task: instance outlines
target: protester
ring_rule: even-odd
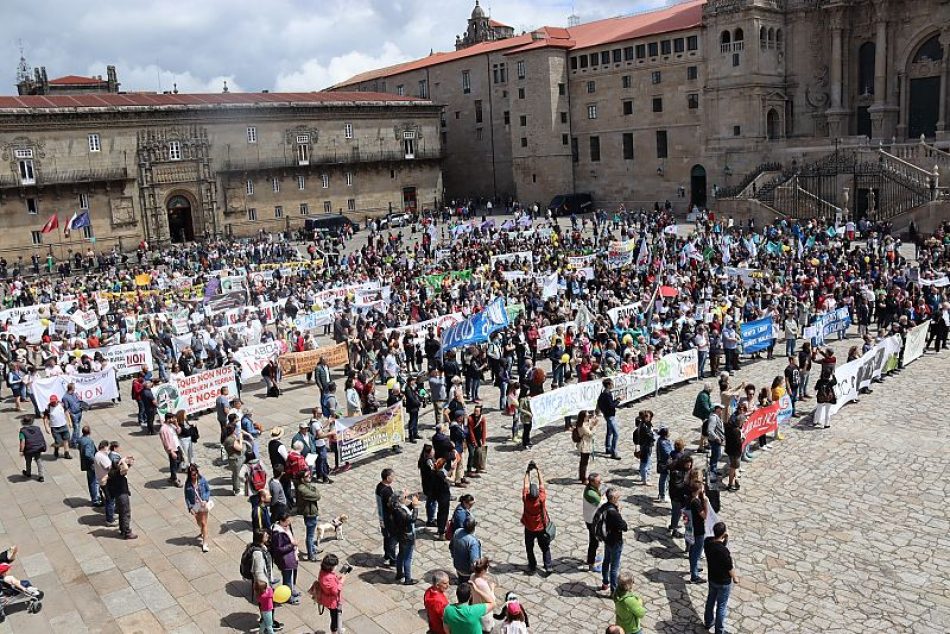
[[[54,449],[53,458],[55,459],[59,458],[61,448],[64,452],[64,459],[72,459],[69,449],[70,427],[70,421],[69,414],[64,407],[57,396],[55,394],[50,397],[47,409],[43,413],[43,420],[46,432],[52,436]]]
[[[460,527],[455,530],[449,545],[453,563],[459,583],[467,582],[473,573],[475,562],[482,557],[482,550],[481,543],[474,534],[477,527],[477,521],[469,516]]]
[[[34,424],[32,416],[24,416],[21,420],[21,426],[18,433],[20,455],[24,457],[24,468],[22,472],[23,477],[30,479],[32,475],[32,464],[36,462],[38,482],[45,482],[45,475],[43,463],[41,456],[47,449],[46,441],[40,428]]]
[[[578,415],[578,417],[573,428],[572,439],[575,443],[580,454],[580,460],[578,469],[579,479],[581,484],[587,484],[587,470],[593,449],[593,433],[598,421],[597,417],[592,412],[582,411]]]
[[[430,634],[446,634],[443,619],[444,610],[450,604],[445,592],[450,588],[449,576],[444,571],[438,570],[433,573],[431,586],[426,590],[423,600]]]
[[[612,488],[607,490],[605,497],[606,501],[594,516],[594,527],[595,535],[599,529],[605,545],[604,560],[602,570],[602,581],[601,590],[609,590],[612,595],[616,594],[618,583],[624,539],[623,535],[628,529],[628,525],[621,515],[619,506],[620,490]],[[598,527],[602,523],[602,528]]]
[[[394,533],[392,515],[392,499],[395,494],[392,486],[395,481],[395,471],[390,468],[384,468],[381,473],[381,480],[377,485],[375,490],[377,513],[383,544],[384,559],[387,566],[395,566],[397,557],[396,552],[397,541]]]
[[[313,480],[309,469],[304,469],[295,485],[296,508],[298,513],[303,518],[306,532],[305,537],[307,552],[304,559],[311,562],[317,562],[317,556],[321,551],[315,540],[316,527],[319,522],[319,502],[322,496]]]
[[[733,585],[739,583],[739,578],[728,547],[728,533],[725,523],[717,522],[713,527],[713,535],[705,540],[704,547],[708,568],[708,590],[704,614],[704,628],[708,630],[715,625],[715,634],[725,634],[728,611],[728,603]]]
[[[601,572],[602,568],[600,562],[604,559],[597,554],[599,542],[595,533],[594,519],[603,499],[600,491],[601,483],[601,476],[595,472],[588,476],[583,495],[582,508],[583,517],[588,531],[588,545],[586,561],[589,570],[593,572]]]
[[[188,468],[186,482],[184,488],[184,495],[187,509],[194,517],[200,531],[198,541],[203,552],[207,553],[209,549],[208,542],[208,515],[214,504],[211,498],[211,489],[205,478],[200,472],[198,466],[192,463]]]
[[[537,465],[532,460],[528,465],[524,478],[522,495],[523,509],[521,521],[524,527],[525,546],[528,560],[528,566],[526,574],[533,574],[538,569],[534,549],[536,541],[541,551],[543,560],[543,577],[547,577],[551,572],[552,560],[550,548],[551,538],[548,528],[552,523],[548,514],[546,503],[547,495],[543,477]],[[531,482],[532,471],[536,475],[537,482]]]
[[[350,566],[345,566],[341,569],[341,573],[336,573],[336,568],[339,564],[339,558],[333,553],[325,555],[322,561],[319,575],[312,588],[311,594],[320,606],[327,609],[330,615],[330,634],[341,634],[344,630],[342,623],[342,591]]]
[[[607,378],[603,382],[603,389],[597,401],[597,409],[603,415],[606,422],[605,454],[615,460],[621,459],[617,452],[617,445],[619,438],[619,430],[616,423],[616,414],[619,403],[612,393],[613,385],[613,381]]]
[[[467,582],[461,582],[456,590],[457,602],[446,606],[443,613],[443,623],[448,634],[468,634],[479,631],[482,617],[493,612],[495,603],[494,596],[494,584],[490,583],[490,593],[484,593],[477,587]],[[475,604],[471,603],[474,596],[483,602]]]
[[[291,517],[285,509],[281,509],[273,518],[270,549],[274,558],[274,562],[281,573],[283,584],[291,588],[292,594],[289,602],[293,605],[300,604],[300,593],[296,586],[298,563],[298,544],[291,525]]]
[[[614,596],[615,614],[617,623],[625,633],[636,634],[642,634],[642,620],[646,612],[641,598],[633,592],[634,576],[628,572],[620,576]]]

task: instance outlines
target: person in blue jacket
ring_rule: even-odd
[[[193,515],[200,530],[199,542],[203,552],[209,552],[208,539],[208,515],[213,505],[210,487],[204,476],[200,474],[198,466],[193,463],[188,468],[186,481],[184,487],[184,493],[187,509]]]

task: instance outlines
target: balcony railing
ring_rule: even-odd
[[[323,165],[340,165],[366,163],[383,163],[434,160],[444,158],[443,152],[439,149],[416,148],[414,153],[410,159],[403,150],[381,151],[363,151],[335,152],[319,154],[311,154],[308,161],[302,162],[296,156],[292,157],[232,158],[225,160],[220,171],[262,171],[280,169],[306,167],[317,167]]]
[[[58,171],[52,170],[38,170],[33,180],[25,183],[16,175],[6,174],[0,175],[0,189],[5,189],[23,187],[40,187],[50,185],[56,185],[80,183],[110,182],[125,180],[129,178],[127,166],[115,166],[102,168]]]

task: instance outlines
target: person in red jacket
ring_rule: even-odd
[[[426,612],[430,634],[447,634],[443,621],[443,614],[449,601],[445,593],[450,586],[450,582],[448,574],[440,570],[433,573],[432,585],[426,591],[424,595],[424,604]]]
[[[487,464],[487,422],[483,414],[481,405],[476,405],[472,413],[467,418],[467,441],[469,452],[467,471],[469,476],[473,474],[484,472]]]
[[[542,475],[535,462],[531,461],[528,465],[524,478],[522,498],[523,502],[523,513],[520,521],[524,527],[526,552],[528,561],[527,574],[533,574],[537,568],[537,563],[534,551],[534,547],[536,540],[541,549],[544,567],[543,577],[547,577],[551,573],[552,559],[550,549],[550,538],[546,530],[550,520],[546,507],[546,492]],[[531,482],[531,474],[533,470],[537,477],[537,483]]]

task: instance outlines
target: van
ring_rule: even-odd
[[[305,230],[309,232],[317,231],[334,234],[339,233],[345,226],[350,226],[355,234],[358,231],[359,227],[344,215],[338,214],[333,215],[329,215],[313,218],[307,218],[305,221]]]
[[[593,211],[593,204],[591,194],[564,194],[555,196],[548,206],[553,216],[562,216],[574,214],[581,214],[588,213]]]

